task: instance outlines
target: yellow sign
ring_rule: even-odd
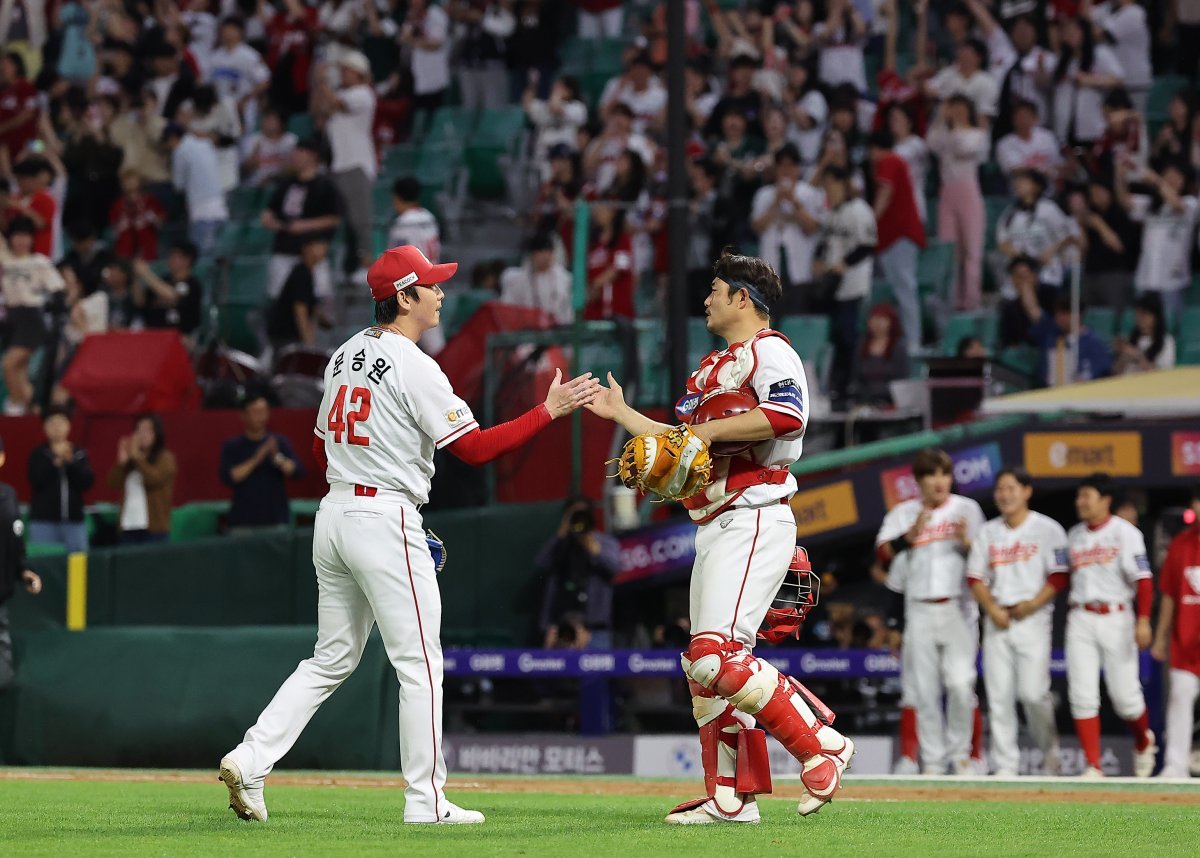
[[[850,481],[840,481],[822,487],[797,492],[791,500],[791,508],[797,521],[797,537],[803,537],[855,524],[859,519],[853,486]]]
[[[1065,433],[1029,433],[1024,436],[1024,455],[1026,468],[1034,477],[1083,477],[1098,472],[1104,472],[1114,476],[1132,477],[1141,475],[1143,470],[1141,434],[1137,432],[1087,433]]]

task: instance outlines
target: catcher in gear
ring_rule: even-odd
[[[621,457],[619,475],[629,485],[683,502],[698,527],[690,590],[691,642],[680,660],[692,695],[694,717],[699,728],[706,796],[678,807],[665,818],[671,824],[754,823],[760,820],[755,794],[771,791],[764,732],[754,728],[758,721],[803,765],[801,780],[807,792],[797,808],[801,816],[816,812],[835,795],[855,746],[831,726],[834,715],[799,682],[752,655],[760,628],[789,573],[795,550],[795,521],[788,501],[797,488],[789,467],[801,456],[809,399],[803,364],[785,337],[770,328],[769,308],[782,297],[779,275],[762,260],[725,252],[715,265],[711,291],[705,303],[708,330],[726,340],[727,347],[707,355],[692,375],[675,409],[678,427],[652,421],[628,405],[614,376],[587,408],[600,417],[613,420],[634,437]],[[775,611],[800,611],[798,603]]]

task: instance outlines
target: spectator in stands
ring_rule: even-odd
[[[1110,44],[1122,71],[1123,86],[1128,90],[1138,113],[1144,114],[1153,77],[1151,62],[1151,37],[1145,9],[1135,0],[1111,0],[1107,3],[1098,4],[1088,0],[1083,0],[1080,5],[1080,15],[1090,15],[1097,42],[1106,42]]]
[[[711,288],[712,262],[716,255],[714,248],[726,247],[729,226],[717,195],[717,184],[721,175],[720,169],[707,157],[689,163],[692,193],[689,205],[687,267],[688,289],[688,312],[695,316],[704,316],[703,302]]]
[[[531,71],[538,74],[538,97],[545,98],[549,96],[549,86],[553,74],[558,67],[559,20],[565,5],[560,3],[547,3],[542,0],[516,0],[514,7],[516,23],[513,34],[508,40],[508,58],[511,100],[518,101],[527,84]]]
[[[969,311],[979,309],[982,296],[982,257],[986,222],[982,194],[978,177],[978,167],[987,157],[989,144],[987,132],[980,127],[973,103],[960,93],[947,98],[939,107],[927,136],[930,151],[938,157],[941,185],[938,209],[938,236],[940,240],[955,243],[956,259],[953,298],[954,309]]]
[[[825,198],[822,191],[801,179],[800,154],[794,144],[787,144],[776,153],[774,160],[775,183],[763,186],[755,193],[751,207],[751,223],[759,241],[759,255],[778,272],[786,285],[784,301],[788,312],[806,313],[819,302],[819,297],[807,294],[804,285],[813,279],[813,261],[819,240],[820,218],[825,208]]]
[[[335,91],[325,82],[319,83],[314,94],[314,114],[325,119],[325,131],[330,143],[332,156],[330,170],[333,181],[342,196],[347,229],[346,244],[346,272],[367,267],[374,258],[372,234],[372,185],[377,171],[376,156],[372,135],[372,126],[376,97],[370,83],[370,65],[365,55],[354,50],[339,54],[340,87]]]
[[[592,224],[587,263],[587,300],[584,310],[584,319],[601,320],[617,318],[633,319],[636,315],[633,300],[634,283],[632,246],[630,236],[624,229],[625,213],[610,202],[597,202],[591,207]]]
[[[1007,283],[1011,285],[1012,297],[1000,299],[1000,342],[1005,346],[1028,343],[1032,322],[1025,310],[1021,297],[1027,289],[1031,291],[1035,300],[1043,309],[1052,308],[1059,293],[1057,289],[1050,289],[1038,283],[1040,265],[1036,259],[1026,256],[1019,256],[1009,261],[1007,268]]]
[[[1054,131],[1058,139],[1071,146],[1091,146],[1104,132],[1103,100],[1108,91],[1119,86],[1124,72],[1115,54],[1107,45],[1096,43],[1091,27],[1084,19],[1067,17],[1059,26],[1061,49],[1053,76],[1054,85],[1053,102]]]
[[[1119,336],[1114,344],[1115,360],[1113,370],[1113,375],[1132,374],[1153,370],[1173,368],[1176,361],[1175,338],[1166,331],[1168,327],[1161,298],[1158,293],[1148,292],[1141,295],[1135,303],[1134,325],[1128,336]]]
[[[1031,256],[1039,261],[1039,283],[1054,291],[1063,285],[1065,274],[1064,250],[1079,242],[1079,228],[1077,223],[1063,212],[1056,203],[1045,197],[1046,177],[1040,171],[1030,168],[1020,168],[1011,175],[1015,200],[1001,215],[996,227],[997,252],[1001,258],[999,270],[1004,271],[1011,260],[1019,256]],[[1011,284],[1006,282],[1002,292],[1004,299],[1016,297]]]
[[[597,188],[606,188],[612,183],[616,170],[616,161],[627,151],[634,150],[642,159],[643,163],[653,163],[654,144],[643,135],[632,130],[633,114],[628,105],[618,102],[610,108],[603,130],[583,151],[583,163],[585,176]]]
[[[537,234],[526,243],[526,258],[521,265],[505,269],[500,278],[501,301],[508,304],[543,309],[556,325],[570,325],[574,318],[571,274],[555,258],[553,241],[549,235]]]
[[[411,177],[400,177],[392,184],[392,202],[396,217],[389,230],[387,247],[395,247],[406,244],[415,246],[432,262],[437,263],[440,258],[440,233],[438,223],[434,215],[420,204],[421,188],[418,179]]]
[[[784,103],[788,112],[789,134],[797,144],[803,164],[809,165],[817,159],[829,112],[828,103],[808,62],[794,58],[787,69],[788,80]]]
[[[1117,204],[1112,187],[1102,176],[1089,177],[1086,193],[1072,194],[1072,212],[1079,226],[1079,236],[1084,254],[1083,301],[1090,306],[1109,307],[1119,316],[1132,298],[1132,286],[1140,252],[1141,231],[1125,209]]]
[[[102,272],[116,259],[111,252],[96,236],[96,232],[89,221],[84,220],[69,223],[67,230],[70,248],[62,261],[72,267],[79,279],[85,294],[89,294],[103,287]]]
[[[48,189],[53,179],[54,171],[49,161],[40,156],[24,157],[15,164],[12,171],[16,180],[17,192],[8,196],[8,203],[4,210],[4,224],[8,224],[18,217],[28,218],[35,226],[34,252],[51,258],[54,254],[53,245],[54,227],[58,206],[53,196]]]
[[[1017,169],[1026,168],[1036,170],[1049,179],[1056,178],[1063,161],[1058,140],[1052,131],[1040,125],[1037,105],[1032,100],[1022,99],[1012,108],[1012,131],[999,139],[996,148],[996,160],[1004,176],[1011,176]]]
[[[470,109],[486,108],[491,109],[500,108],[508,102],[508,81],[505,66],[507,51],[507,39],[515,32],[516,21],[509,3],[495,0],[451,0],[446,7],[452,20],[457,24],[458,36],[456,44],[459,87],[463,106]]]
[[[108,329],[108,295],[102,288],[87,292],[71,263],[63,262],[58,267],[65,284],[64,292],[67,320],[63,330],[63,340],[58,363],[60,375],[64,372],[75,350],[85,337],[94,333],[105,333]],[[63,397],[56,397],[55,402],[59,401]]]
[[[866,42],[867,28],[862,16],[851,0],[829,0],[826,5],[827,18],[815,26],[813,32],[819,46],[818,63],[818,77],[825,86],[835,87],[841,84],[851,84],[859,93],[866,92],[867,86],[863,48]]]
[[[60,293],[64,287],[63,279],[49,258],[33,250],[35,227],[28,218],[20,217],[13,220],[8,228],[7,241],[0,239],[0,289],[7,309],[4,327],[5,350],[0,364],[8,394],[3,407],[3,414],[12,416],[25,414],[33,402],[34,390],[29,378],[29,363],[33,353],[43,345],[47,333],[43,316],[48,298],[54,293]]]
[[[599,110],[602,117],[617,103],[625,104],[633,114],[632,130],[636,133],[644,134],[660,129],[664,120],[667,100],[666,89],[654,71],[653,63],[647,54],[639,53],[632,60],[625,74],[610,79],[599,98]]]
[[[242,171],[250,183],[257,186],[265,186],[279,179],[291,164],[293,151],[299,142],[297,136],[286,129],[283,115],[277,108],[269,106],[262,111],[259,131],[250,136],[246,144],[246,155],[242,162]]]
[[[969,335],[961,338],[955,349],[955,356],[960,359],[986,359],[990,356],[987,347],[980,338],[976,336]]]
[[[814,262],[814,273],[819,277],[827,273],[837,277],[837,289],[832,293],[831,328],[834,351],[831,386],[835,396],[844,397],[849,383],[851,368],[857,344],[862,301],[870,294],[877,241],[877,232],[874,214],[866,202],[852,194],[849,171],[841,168],[831,168],[823,171],[822,182],[828,210],[822,218],[821,233],[823,251]]]
[[[187,240],[173,245],[167,256],[166,277],[161,277],[143,260],[134,261],[133,271],[136,277],[133,287],[133,298],[147,329],[173,328],[178,330],[189,349],[195,345],[195,336],[202,322],[204,295],[202,284],[193,272],[198,253],[196,246]]]
[[[907,353],[919,350],[922,339],[922,329],[917,276],[919,251],[926,246],[926,236],[917,202],[919,195],[906,161],[894,152],[892,135],[887,131],[877,131],[869,139],[869,156],[872,172],[874,195],[872,203],[878,231],[877,262],[879,272],[891,287],[900,310]]]
[[[753,135],[761,134],[761,117],[764,104],[764,100],[760,92],[753,87],[753,77],[760,64],[755,58],[747,54],[739,54],[732,57],[728,65],[728,77],[723,94],[711,111],[704,133],[706,137],[715,138],[721,135],[726,114],[733,112],[741,114],[745,120],[748,132]]]
[[[221,190],[226,194],[237,186],[239,179],[239,155],[238,142],[242,135],[242,123],[231,97],[218,97],[218,89],[209,83],[196,88],[190,105],[186,105],[183,115],[187,117],[187,131],[211,141],[216,150]]]
[[[1046,386],[1055,387],[1106,377],[1110,374],[1113,358],[1111,351],[1102,339],[1081,323],[1078,344],[1072,340],[1072,303],[1070,294],[1060,294],[1054,301],[1052,314],[1044,311],[1038,301],[1036,291],[1027,279],[1019,282],[1019,301],[1030,323],[1029,339],[1040,350],[1039,375]]]
[[[909,359],[899,315],[893,305],[880,303],[872,307],[866,322],[866,333],[853,365],[850,386],[850,397],[857,405],[890,406],[892,401],[889,385],[893,381],[909,378]]]
[[[578,80],[569,76],[562,76],[555,80],[548,98],[544,100],[537,97],[539,79],[537,71],[532,71],[521,101],[529,122],[533,126],[535,135],[533,150],[534,162],[542,166],[542,180],[550,179],[549,153],[558,145],[564,145],[573,150],[578,128],[587,121],[588,114],[587,107],[581,98]]]
[[[616,538],[599,530],[594,506],[589,499],[576,497],[566,502],[562,519],[554,537],[541,549],[534,566],[544,581],[540,625],[547,649],[555,646],[555,632],[561,623],[575,627],[578,647],[606,648],[611,647],[613,579],[620,569],[619,543]]]
[[[1117,160],[1123,161],[1129,170],[1136,171],[1147,166],[1150,151],[1148,134],[1144,119],[1134,108],[1129,95],[1123,88],[1116,88],[1106,94],[1102,106],[1105,122],[1104,133],[1091,148],[1086,157],[1088,169],[1090,174],[1112,175]]]
[[[892,142],[892,151],[903,159],[908,168],[916,204],[922,226],[926,225],[928,221],[927,212],[926,189],[930,158],[928,145],[923,137],[917,133],[912,114],[909,108],[902,104],[894,104],[887,109],[885,116],[885,130],[890,134]]]
[[[411,0],[398,39],[402,47],[410,48],[414,100],[414,114],[425,114],[426,126],[434,111],[441,107],[450,82],[449,64],[451,45],[449,19],[444,9],[428,0]]]
[[[110,127],[117,113],[116,99],[103,95],[89,104],[82,92],[68,92],[66,98],[67,108],[61,112],[63,149],[61,157],[68,173],[68,192],[63,205],[63,221],[69,223],[79,220],[89,220],[98,234],[108,226],[107,214],[120,192],[118,174],[124,154],[111,138]]]
[[[232,501],[228,517],[228,526],[233,530],[268,526],[287,525],[292,519],[284,480],[302,476],[304,471],[287,437],[269,431],[270,405],[262,392],[250,391],[240,407],[244,429],[242,434],[226,441],[221,449],[220,474],[222,482],[233,490]]]
[[[956,64],[943,68],[926,83],[926,95],[932,99],[945,100],[957,94],[968,99],[981,119],[984,128],[996,117],[999,92],[995,78],[988,71],[988,51],[986,45],[980,40],[972,38],[958,46]]]
[[[605,38],[616,38],[621,36],[624,22],[623,0],[572,0],[578,8],[578,36],[586,39]]]
[[[120,330],[139,329],[142,325],[141,313],[135,296],[132,266],[128,260],[116,259],[103,270],[101,277],[102,286],[109,298],[109,306],[108,326],[110,330]]]
[[[176,47],[167,41],[159,41],[152,44],[149,53],[150,76],[145,89],[153,93],[153,101],[145,100],[142,105],[145,110],[154,109],[165,122],[176,122],[181,104],[191,99],[196,85],[195,75]]]
[[[145,414],[136,418],[132,434],[119,438],[116,460],[106,478],[110,488],[121,490],[122,496],[119,520],[119,542],[123,544],[140,544],[166,541],[170,537],[174,482],[177,469],[175,455],[165,447],[165,433],[161,419],[156,414]]]
[[[166,218],[166,211],[160,202],[142,189],[142,176],[136,168],[129,166],[122,168],[120,175],[122,195],[113,205],[109,213],[109,221],[114,233],[114,253],[121,258],[153,261],[158,259],[158,233]]]
[[[268,294],[273,298],[278,295],[285,281],[298,261],[303,243],[310,238],[319,238],[327,242],[331,240],[340,220],[342,205],[341,195],[330,179],[319,172],[320,144],[313,138],[298,143],[292,154],[292,175],[284,180],[274,192],[260,218],[263,225],[275,233],[272,243],[269,271]],[[322,298],[333,296],[327,264],[318,279],[317,292]]]
[[[186,130],[182,126],[172,123],[163,131],[163,141],[171,155],[173,185],[185,196],[189,221],[189,237],[204,257],[210,256],[215,249],[218,231],[229,215],[221,184],[221,176],[216,149],[211,141]]]
[[[540,186],[534,206],[536,231],[556,235],[560,240],[566,261],[570,261],[574,218],[574,205],[584,186],[582,162],[581,156],[566,144],[559,143],[548,152],[550,175]]]
[[[1193,90],[1183,89],[1174,94],[1168,108],[1168,117],[1156,136],[1152,147],[1151,158],[1156,165],[1169,161],[1189,161],[1194,169],[1200,165],[1200,137],[1196,133],[1200,128],[1200,116],[1196,109],[1197,95]]]
[[[0,149],[7,155],[8,163],[14,163],[30,141],[36,138],[39,114],[39,103],[36,87],[27,79],[26,64],[23,56],[9,47],[0,58]]]
[[[115,117],[109,128],[111,141],[122,151],[122,171],[130,169],[135,170],[151,192],[161,201],[170,193],[171,174],[168,159],[161,145],[162,135],[168,120],[161,114],[160,105],[152,85],[147,85],[140,95]]]
[[[94,484],[94,474],[86,450],[76,447],[69,439],[71,428],[69,413],[61,407],[51,407],[44,412],[42,419],[46,443],[34,448],[28,461],[28,478],[30,489],[30,515],[29,538],[32,543],[62,545],[69,552],[86,552],[88,548],[88,534],[84,514],[83,494]]]
[[[205,80],[213,84],[220,99],[227,99],[232,105],[239,126],[253,127],[257,124],[256,109],[256,99],[266,91],[270,83],[271,73],[260,53],[245,42],[245,22],[237,16],[229,16],[220,21],[217,45],[208,54],[203,66]]]
[[[1137,293],[1158,292],[1169,318],[1177,318],[1181,315],[1186,291],[1192,280],[1191,262],[1197,221],[1200,216],[1200,205],[1190,190],[1193,175],[1187,163],[1169,163],[1162,167],[1160,174],[1146,168],[1138,175],[1139,185],[1132,186],[1128,184],[1124,162],[1117,162],[1117,196],[1122,205],[1132,212],[1134,219],[1143,222],[1141,252],[1134,280]]]
[[[274,349],[278,350],[284,346],[299,344],[311,349],[315,346],[317,325],[315,281],[318,268],[325,261],[327,253],[327,243],[318,238],[310,238],[301,246],[301,257],[286,280],[280,293],[273,303],[268,316],[267,333]]]
[[[15,674],[13,658],[13,650],[7,603],[14,593],[17,581],[21,581],[29,594],[36,595],[42,591],[42,580],[39,575],[26,567],[25,543],[18,500],[15,490],[7,484],[0,482],[0,693],[12,687]],[[5,458],[3,440],[0,438],[0,467],[4,466]]]
[[[1035,117],[1050,115],[1049,87],[1056,57],[1038,43],[1038,26],[1033,16],[1027,13],[1020,14],[1010,23],[1008,35],[995,21],[981,3],[973,2],[972,8],[989,43],[996,46],[989,51],[993,56],[992,70],[999,84],[997,120],[993,130],[995,140],[1000,140],[1013,131],[1016,110],[1025,102],[1032,104]]]

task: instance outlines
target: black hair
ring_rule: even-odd
[[[154,440],[145,458],[151,463],[155,462],[165,448],[165,430],[161,418],[155,413],[147,412],[137,416],[134,421],[134,427],[146,420],[150,423],[154,436]],[[244,408],[246,403],[242,403]]]
[[[69,408],[64,405],[51,405],[42,412],[42,422],[44,423],[53,417],[60,416],[70,420],[71,416]]]
[[[182,240],[174,243],[171,248],[171,251],[180,253],[186,256],[190,265],[194,265],[199,255],[198,246],[189,240]]]
[[[1031,256],[1022,254],[1015,257],[1010,260],[1007,266],[1007,272],[1011,274],[1017,267],[1024,266],[1030,268],[1036,275],[1040,270],[1041,266],[1039,261],[1035,258]]]
[[[919,451],[913,460],[912,465],[913,477],[918,480],[942,472],[953,475],[953,461],[947,452],[937,448],[930,447]]]
[[[20,233],[31,235],[36,235],[37,230],[33,222],[30,218],[23,216],[17,216],[10,223],[7,230],[7,236],[11,238],[14,235]]]
[[[1110,475],[1104,472],[1097,472],[1088,476],[1081,480],[1077,489],[1090,488],[1094,489],[1099,495],[1108,497],[1113,500],[1115,505],[1117,490]]]
[[[790,160],[794,165],[799,165],[803,162],[798,148],[794,143],[788,142],[781,146],[776,152],[774,156],[774,162],[777,166],[783,160]]]
[[[821,172],[825,178],[840,182],[846,183],[850,182],[851,176],[851,171],[841,165],[829,165]]]
[[[1055,298],[1053,307],[1055,312],[1065,312],[1070,313],[1074,310],[1072,296],[1068,293],[1061,293]],[[1083,301],[1081,299],[1079,307],[1081,314],[1084,309]]]
[[[1167,331],[1165,312],[1160,294],[1149,291],[1139,296],[1134,305],[1136,309],[1151,314],[1154,319],[1154,323],[1150,346],[1144,353],[1146,358],[1151,362],[1155,361],[1164,347]],[[1129,335],[1130,342],[1136,344],[1141,335],[1135,323]]]
[[[43,172],[54,172],[53,168],[49,161],[42,157],[31,157],[20,161],[12,167],[12,171],[15,176],[20,177],[33,177],[38,175]]]
[[[893,148],[894,144],[894,139],[892,133],[885,128],[873,132],[868,136],[867,143],[868,147],[889,150]]]
[[[561,75],[557,81],[567,89],[569,101],[578,101],[582,100],[582,92],[580,82],[575,76],[569,75]]]
[[[631,108],[623,102],[618,102],[609,107],[609,115],[620,114],[632,120],[634,118],[634,114]]]
[[[217,93],[215,87],[210,84],[205,84],[200,86],[195,89],[192,98],[193,104],[197,110],[206,114],[216,106],[217,100]]]
[[[22,55],[14,51],[10,51],[5,54],[7,59],[15,65],[17,70],[17,76],[24,79],[27,75],[27,67]]]
[[[1190,502],[1200,502],[1200,484],[1196,484],[1192,486],[1190,493]],[[3,450],[2,445],[0,445],[0,450]]]
[[[616,178],[606,191],[606,195],[623,202],[633,202],[637,200],[647,185],[647,172],[646,165],[640,154],[629,147],[621,152],[618,160],[622,157],[628,157],[630,165],[629,174],[620,182]]]
[[[420,184],[418,180],[410,176],[403,176],[396,179],[392,187],[392,191],[393,195],[406,202],[412,203],[419,201],[420,195]]]
[[[982,341],[978,336],[972,335],[965,335],[958,341],[955,354],[959,358],[963,358],[967,350],[972,344],[977,342],[983,345]]]
[[[725,248],[714,265],[714,276],[729,284],[740,282],[750,285],[760,294],[768,307],[775,307],[782,297],[782,285],[778,274],[769,264],[760,258],[736,254],[729,248]],[[769,316],[761,308],[755,305],[760,315]]]
[[[1134,105],[1127,91],[1123,88],[1119,87],[1108,92],[1102,101],[1102,106],[1111,110],[1125,110],[1132,109]]]
[[[91,222],[86,219],[81,218],[73,221],[67,225],[66,230],[69,239],[74,242],[82,241],[96,237],[96,231]]]
[[[962,46],[966,47],[975,52],[980,62],[981,69],[986,71],[989,60],[989,54],[987,46],[982,40],[973,37],[967,40]]]
[[[243,411],[259,400],[265,401],[269,405],[273,404],[269,389],[259,384],[247,386],[239,402],[239,409]]]
[[[245,23],[242,17],[237,15],[229,15],[219,21],[219,27],[234,26],[244,33],[245,29]]]
[[[961,92],[956,92],[946,99],[946,104],[957,103],[961,103],[967,108],[969,125],[973,128],[977,128],[979,124],[977,108],[973,100],[969,98]]]
[[[385,325],[390,324],[395,321],[399,314],[399,303],[398,298],[399,292],[381,301],[376,301],[374,307],[374,320],[377,325]]]
[[[537,232],[525,242],[525,251],[531,253],[536,252],[553,250],[554,246],[552,238],[550,234],[546,232]]]
[[[1027,488],[1032,487],[1032,478],[1027,469],[1021,466],[1015,465],[1002,468],[996,475],[995,484],[998,484],[1001,478],[1005,476],[1010,476],[1021,485]]]
[[[1094,66],[1095,56],[1095,38],[1089,21],[1085,19],[1078,22],[1082,33],[1082,40],[1079,50],[1079,71],[1090,72]],[[1053,74],[1054,82],[1062,82],[1066,76],[1070,63],[1075,57],[1064,43],[1061,47],[1061,51],[1058,63]]]

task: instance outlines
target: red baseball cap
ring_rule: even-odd
[[[416,246],[402,245],[385,251],[372,265],[367,272],[367,281],[375,301],[384,301],[403,289],[415,284],[424,285],[440,284],[450,279],[457,271],[458,263],[433,264]]]

